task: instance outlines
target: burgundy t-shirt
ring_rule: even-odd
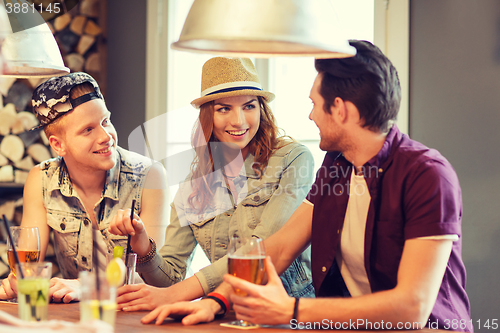
[[[389,133],[383,146],[377,155],[364,165],[364,173],[371,198],[366,224],[365,237],[365,267],[372,292],[393,289],[397,283],[397,274],[405,240],[420,237],[453,234],[459,235],[459,240],[454,242],[451,253],[437,299],[429,319],[430,325],[451,329],[452,324],[458,321],[458,325],[452,328],[456,331],[472,331],[470,319],[470,304],[465,290],[466,273],[461,254],[461,224],[462,208],[461,191],[457,175],[448,161],[437,151],[412,140],[394,125]],[[313,283],[318,297],[341,296],[342,288],[332,285],[338,283],[338,279],[330,273],[337,249],[347,207],[352,166],[339,152],[328,152],[325,157],[323,164],[317,173],[315,181],[306,199],[314,204],[311,243],[311,248]]]

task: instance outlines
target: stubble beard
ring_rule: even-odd
[[[343,143],[344,139],[343,138],[343,133],[337,130],[329,133],[330,135],[323,135],[321,136],[320,145],[320,149],[327,152],[332,151],[337,151],[342,152],[345,145]]]

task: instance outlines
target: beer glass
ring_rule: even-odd
[[[228,252],[228,273],[237,277],[256,284],[262,284],[265,273],[264,261],[265,257],[265,251],[263,241],[262,239],[254,238],[248,238],[246,239],[233,236],[230,242]],[[241,320],[229,323],[230,325],[237,326],[252,327],[257,325],[247,321]],[[247,296],[246,293],[236,288],[234,291],[238,296]]]
[[[28,227],[12,226],[10,229],[14,245],[17,251],[20,263],[27,262],[38,262],[40,254],[40,237],[38,227]],[[9,266],[13,274],[17,277],[16,272],[16,262],[12,246],[8,238],[7,245],[8,251],[7,253]]]
[[[11,226],[10,230],[16,251],[17,251],[20,263],[38,262],[40,254],[40,239],[38,227],[29,227]],[[7,240],[7,256],[10,269],[13,274],[17,277],[16,270],[17,265],[14,252],[9,237]],[[8,300],[10,302],[17,302],[16,298]]]

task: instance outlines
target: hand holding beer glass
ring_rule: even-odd
[[[266,255],[265,252],[263,240],[256,238],[247,238],[249,239],[240,238],[235,235],[231,238],[228,251],[228,273],[234,276],[256,284],[262,284],[264,278],[265,272],[264,260]],[[240,320],[234,322],[228,323],[233,326],[253,327],[257,327],[259,326],[248,321]],[[238,289],[233,291],[240,296],[247,296],[246,293]]]

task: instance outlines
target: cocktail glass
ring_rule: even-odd
[[[92,272],[83,271],[79,273],[79,279],[81,286],[80,313],[80,322],[86,322],[97,319],[106,322],[114,327],[115,323],[117,306],[116,301],[116,287],[110,286],[104,273],[99,275],[99,283],[97,284],[95,273]]]
[[[18,274],[18,311],[20,319],[26,321],[43,321],[47,320],[49,297],[49,287],[52,270],[52,263],[48,262],[32,262],[28,263],[20,263],[17,267],[18,270],[22,270],[23,279],[20,278],[21,274]]]

